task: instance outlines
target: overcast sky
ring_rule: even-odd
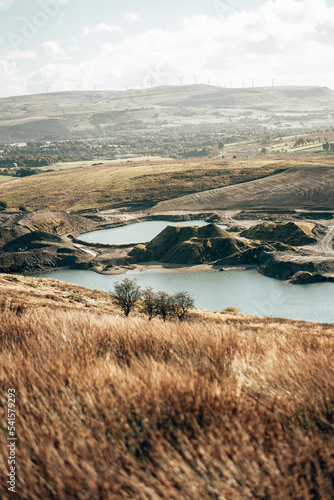
[[[254,78],[254,86],[287,85],[319,85],[334,89],[334,0],[169,0],[165,2],[124,0],[118,2],[111,0],[0,0],[0,97],[15,95],[67,90],[101,90],[150,87],[154,85],[181,84],[199,83],[208,83],[230,87],[250,87]]]

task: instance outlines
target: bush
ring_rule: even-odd
[[[228,306],[223,309],[222,313],[230,313],[235,314],[240,312],[239,309],[233,306]]]
[[[26,212],[27,210],[27,209],[24,205],[20,205],[19,208],[20,211],[22,211]]]
[[[150,320],[155,316],[160,316],[165,322],[168,316],[169,317],[177,316],[180,321],[183,320],[186,314],[190,308],[194,307],[194,300],[186,291],[179,292],[174,295],[170,295],[164,291],[159,291],[156,294],[150,286],[142,292],[143,306],[142,311],[148,315]]]
[[[7,207],[7,202],[5,201],[0,201],[0,211],[2,211],[6,209]]]

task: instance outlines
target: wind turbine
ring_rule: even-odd
[[[195,83],[196,86],[197,83],[197,77],[200,75],[197,75],[193,74],[194,79]]]
[[[275,85],[275,81],[277,80],[272,78],[272,84],[273,88]]]
[[[230,88],[232,88],[232,83],[234,82],[230,81],[229,84],[230,84]]]
[[[255,79],[251,79],[252,83],[252,87],[254,88],[254,85]]]
[[[152,79],[150,80],[151,88],[152,88],[154,84],[154,80]]]
[[[182,76],[183,77],[178,77],[178,78],[180,81],[180,85],[182,85],[182,81],[184,77]]]
[[[124,85],[124,86],[128,92],[129,89],[129,85]]]

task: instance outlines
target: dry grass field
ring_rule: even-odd
[[[304,165],[305,161],[280,159],[270,160],[249,159],[244,160],[204,159],[205,160],[159,161],[152,161],[106,164],[44,173],[39,175],[12,180],[0,184],[0,200],[7,201],[9,209],[16,210],[23,204],[30,210],[39,210],[47,208],[51,210],[67,210],[76,211],[108,208],[120,205],[143,204],[148,205],[190,194],[236,184],[243,183],[273,175],[281,170],[299,165]],[[313,165],[311,160],[305,163]]]
[[[281,209],[334,210],[334,170],[333,159],[324,159],[320,164],[318,160],[295,160],[295,166],[282,172],[249,182],[209,190],[191,194],[176,199],[160,202],[154,210],[160,212],[176,210],[241,209]]]
[[[16,497],[8,493],[4,478],[8,472],[6,439],[1,439],[0,466],[0,495],[2,499],[17,498],[24,500],[55,499],[210,499],[223,500],[282,499],[321,500],[334,498],[334,357],[334,326],[209,312],[193,311],[186,322],[164,322],[157,319],[150,321],[135,315],[126,319],[99,306],[107,297],[76,287],[58,286],[56,282],[1,276],[2,307],[0,313],[0,333],[1,435],[7,437],[7,389],[16,388],[16,432],[18,439],[16,450]],[[32,291],[31,297],[26,291],[28,286]],[[90,292],[92,303],[87,304]],[[47,296],[53,290],[53,299]]]

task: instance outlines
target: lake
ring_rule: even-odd
[[[320,283],[308,285],[288,285],[280,281],[260,275],[254,271],[211,271],[187,272],[181,268],[177,270],[162,270],[129,271],[126,276],[133,278],[137,278],[139,285],[143,287],[152,286],[155,291],[164,290],[170,293],[174,293],[178,291],[188,291],[194,298],[196,307],[211,310],[221,310],[228,306],[234,306],[244,313],[259,316],[277,317],[330,323],[334,322],[334,283]],[[50,272],[38,275],[39,277],[56,279],[70,283],[105,291],[113,291],[114,282],[124,279],[124,275],[117,276],[101,275],[92,271],[74,270]]]
[[[80,240],[90,243],[115,244],[144,243],[150,241],[158,234],[169,225],[196,226],[203,226],[209,224],[202,220],[174,222],[158,220],[156,221],[148,221],[136,223],[124,226],[116,227],[108,229],[95,231],[83,234],[79,236]],[[228,227],[225,225],[220,225],[220,227],[224,228]]]

